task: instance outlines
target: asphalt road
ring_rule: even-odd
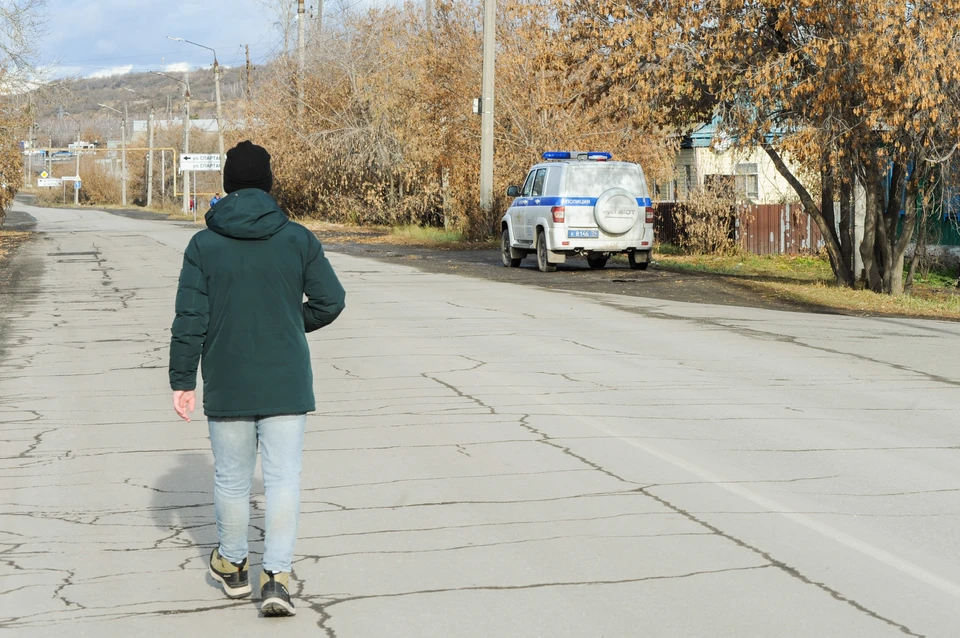
[[[960,371],[960,324],[831,316],[546,289],[429,272],[331,252],[348,293],[348,309],[335,325],[311,337],[319,411],[308,419],[294,619],[260,620],[255,601],[226,601],[205,574],[205,560],[214,542],[211,459],[203,417],[190,424],[175,420],[166,383],[166,350],[181,252],[194,229],[183,224],[129,219],[94,211],[38,209],[17,204],[37,221],[38,236],[19,249],[0,303],[0,631],[5,638],[68,631],[71,636],[263,635],[361,637],[960,636]],[[253,579],[258,577],[260,542],[253,542]]]

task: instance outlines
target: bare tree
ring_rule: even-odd
[[[36,67],[32,59],[35,43],[43,31],[43,19],[42,10],[45,6],[47,0],[0,0],[0,76],[5,94],[26,90],[35,79]]]
[[[297,4],[296,0],[257,0],[257,3],[272,12],[275,18],[273,25],[282,35],[284,44],[283,52],[285,57],[290,55],[290,48],[296,29]]]
[[[22,160],[17,144],[33,121],[32,99],[24,96],[38,86],[36,66],[33,62],[34,45],[43,28],[42,15],[45,0],[0,0],[0,184],[0,223],[21,182]]]

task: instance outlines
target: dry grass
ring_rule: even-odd
[[[932,289],[928,287],[916,286],[912,295],[893,296],[875,293],[867,290],[852,290],[822,283],[812,283],[760,282],[747,280],[745,284],[759,293],[797,302],[868,315],[895,315],[917,317],[960,320],[960,294],[954,289]]]
[[[0,263],[12,256],[13,252],[25,241],[31,236],[31,233],[25,232],[4,230],[0,230]]]
[[[654,258],[661,269],[688,272],[697,272],[749,277],[779,278],[796,281],[830,283],[834,279],[828,260],[815,256],[760,256],[749,254],[711,255],[696,255],[674,254],[672,249],[663,247],[659,249]]]
[[[713,274],[729,277],[760,295],[847,312],[875,315],[891,315],[960,320],[960,290],[956,286],[956,276],[952,273],[934,273],[915,282],[912,294],[894,297],[865,290],[853,290],[836,286],[829,262],[818,256],[690,255],[674,254],[671,248],[665,247],[655,258],[658,269]]]

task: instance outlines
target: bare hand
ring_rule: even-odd
[[[175,411],[184,421],[191,422],[190,414],[195,410],[196,397],[195,391],[175,391],[173,394],[173,402]]]

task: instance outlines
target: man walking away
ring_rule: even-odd
[[[264,553],[260,580],[262,613],[266,616],[288,616],[296,613],[290,598],[290,577],[299,516],[301,460],[306,413],[316,410],[310,356],[305,334],[331,324],[343,310],[345,293],[315,236],[303,226],[291,222],[269,194],[273,181],[268,151],[245,140],[227,153],[224,171],[225,196],[205,217],[208,228],[194,235],[185,251],[176,300],[176,316],[172,328],[169,373],[175,411],[188,422],[194,409],[197,368],[201,363],[204,383],[203,403],[214,457],[215,486],[214,499],[219,542],[209,559],[209,573],[232,599],[251,594],[248,572],[249,500],[258,447],[261,455],[266,500]]]

